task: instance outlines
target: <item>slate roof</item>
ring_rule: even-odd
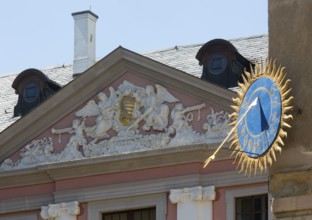
[[[172,48],[145,53],[142,55],[174,68],[195,76],[200,77],[202,73],[202,67],[198,65],[198,62],[195,57],[198,51],[204,44],[198,44],[182,46],[176,46]],[[12,118],[13,116],[14,107],[16,104],[18,96],[16,95],[14,90],[11,86],[15,78],[20,73],[0,77],[0,133],[20,118]],[[245,58],[254,63],[264,61],[268,55],[268,35],[260,35],[249,37],[229,40]],[[65,65],[61,66],[39,70],[52,80],[63,86],[72,80],[72,75],[73,69],[72,65]]]
[[[13,123],[19,119],[19,117],[13,118],[14,106],[16,105],[18,97],[19,96],[15,94],[15,90],[11,86],[14,80],[18,74],[9,75],[0,77],[0,133],[6,128]],[[52,80],[62,86],[66,85],[69,82],[73,79],[72,74],[73,70],[72,65],[66,65],[62,66],[40,70]]]
[[[148,53],[142,54],[145,56],[165,64],[169,66],[180,70],[197,77],[201,77],[202,71],[202,66],[199,66],[198,61],[195,57],[198,51],[204,44],[193,44],[195,45],[179,46],[163,50],[155,51]],[[229,41],[234,45],[241,55],[253,63],[257,62],[260,63],[262,59],[264,62],[268,55],[268,35],[258,35],[260,36],[255,36],[230,40]]]

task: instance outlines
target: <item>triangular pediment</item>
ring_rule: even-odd
[[[1,133],[0,161],[5,161],[0,165],[1,169],[23,168],[45,163],[59,162],[128,153],[202,143],[219,143],[228,132],[229,113],[232,96],[236,95],[232,92],[142,56],[120,47],[82,74],[37,108]]]

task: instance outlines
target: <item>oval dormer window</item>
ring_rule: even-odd
[[[33,102],[38,99],[40,93],[38,85],[34,83],[28,83],[25,87],[23,91],[23,97],[26,102]]]
[[[217,75],[218,74],[222,73],[226,68],[227,64],[227,60],[225,55],[223,54],[214,54],[212,55],[211,55],[209,60],[208,62],[208,66],[209,72],[210,72]]]

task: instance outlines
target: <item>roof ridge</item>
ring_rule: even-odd
[[[163,49],[157,50],[146,52],[143,53],[143,55],[151,54],[153,53],[160,52],[164,52],[178,49],[179,48],[183,48],[194,47],[203,45],[203,43],[199,43],[197,44],[180,45],[176,45],[176,46]]]
[[[5,73],[0,75],[0,79],[13,76],[16,75],[18,75],[18,73]]]
[[[255,35],[247,37],[240,37],[232,39],[227,40],[231,42],[236,41],[243,40],[244,39],[245,40],[259,38],[266,36],[268,36],[268,34],[258,34],[260,35]]]
[[[181,45],[176,45],[176,46],[163,49],[150,51],[142,53],[144,54],[142,55],[146,55],[161,52],[165,52],[178,49],[179,48],[184,48],[200,46],[206,44],[204,43],[199,43],[195,44]],[[235,41],[252,39],[259,38],[266,36],[268,36],[268,34],[257,34],[259,35],[255,35],[247,37],[241,37],[230,39],[227,40],[231,42]]]
[[[43,71],[51,70],[56,69],[64,68],[69,67],[74,65],[72,64],[61,64],[63,65],[59,65],[52,67],[47,67],[38,69],[38,70]],[[5,73],[0,75],[0,79],[7,77],[9,77],[20,74],[22,72],[25,70],[30,69],[28,68],[26,69],[25,69],[21,71],[18,73]],[[38,68],[33,68],[36,69]]]
[[[39,69],[41,71],[47,70],[58,69],[67,67],[72,66],[74,65],[72,64],[64,64],[60,65],[57,65],[53,67],[47,67]]]

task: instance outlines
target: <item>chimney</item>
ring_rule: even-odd
[[[96,28],[96,22],[99,16],[88,10],[84,11],[72,13],[74,20],[74,51],[73,72],[73,76],[76,76],[86,70],[90,67],[95,64],[96,60],[95,52]]]

